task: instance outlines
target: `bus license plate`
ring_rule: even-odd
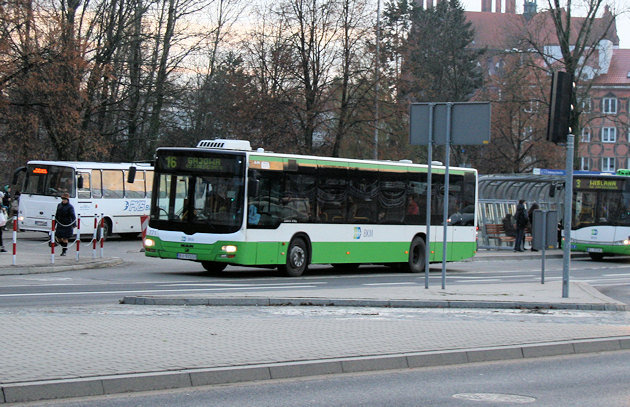
[[[598,253],[602,253],[603,251],[603,249],[601,248],[587,248],[588,253],[589,252]]]
[[[37,226],[47,226],[47,222],[45,221],[36,221],[33,223]]]
[[[177,253],[177,257],[178,259],[191,260],[197,260],[197,256],[196,254],[186,253]]]

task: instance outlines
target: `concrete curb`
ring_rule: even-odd
[[[604,303],[557,303],[535,302],[505,301],[450,300],[393,300],[359,299],[304,298],[280,297],[276,298],[262,297],[229,297],[197,298],[138,296],[125,296],[120,302],[121,304],[136,305],[155,305],[208,306],[329,306],[362,307],[415,308],[483,308],[506,309],[555,309],[601,311],[629,311],[630,307],[624,304]]]
[[[150,391],[201,386],[334,374],[418,368],[493,361],[521,359],[624,350],[630,350],[630,336],[556,342],[534,343],[520,345],[470,349],[459,349],[402,354],[380,355],[370,355],[359,357],[296,361],[254,365],[141,373],[4,384],[0,387],[1,393],[0,403],[11,403],[64,398],[97,396],[131,392]]]
[[[74,264],[54,265],[39,265],[23,266],[19,265],[0,268],[0,276],[5,275],[18,275],[31,274],[50,273],[76,270],[111,267],[119,265],[124,263],[123,259],[115,257],[113,258],[104,258],[104,259],[78,263]]]

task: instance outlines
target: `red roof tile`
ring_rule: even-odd
[[[628,76],[630,73],[630,49],[613,49],[613,54],[610,66],[609,65],[608,73],[599,76],[592,82],[596,85],[630,85],[630,79]]]

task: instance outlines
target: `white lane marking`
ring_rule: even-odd
[[[402,285],[419,285],[418,283],[414,282],[393,282],[391,283],[366,283],[361,285],[366,286],[383,286]]]
[[[310,285],[305,285],[301,286],[293,286],[289,287],[279,286],[253,287],[227,288],[195,289],[165,290],[133,290],[111,291],[100,291],[53,293],[26,293],[4,294],[0,294],[0,297],[44,296],[82,295],[103,294],[136,294],[159,293],[163,293],[168,292],[172,293],[185,292],[201,292],[214,291],[237,290],[248,290],[271,289],[302,288],[317,288],[316,286]]]
[[[481,278],[480,278],[476,280],[465,280],[461,282],[465,282],[472,283],[485,282],[499,282],[503,280],[499,279]],[[459,277],[450,276],[447,276],[447,279],[451,279],[452,281],[456,281],[460,279]]]
[[[229,284],[231,283],[180,283],[162,284],[162,286],[194,286],[221,287],[260,287],[260,288],[285,286],[289,287],[302,285],[305,283],[299,283],[275,283],[266,285],[264,284],[237,283]],[[323,284],[325,283],[313,282],[309,282],[309,284]]]

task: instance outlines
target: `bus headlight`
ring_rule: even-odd
[[[630,235],[627,239],[623,240],[622,244],[625,245],[630,245]]]
[[[150,248],[155,246],[155,241],[151,239],[147,238],[144,240],[144,244],[145,248]]]
[[[221,250],[227,253],[233,253],[237,252],[237,246],[233,245],[226,245],[221,247]]]

